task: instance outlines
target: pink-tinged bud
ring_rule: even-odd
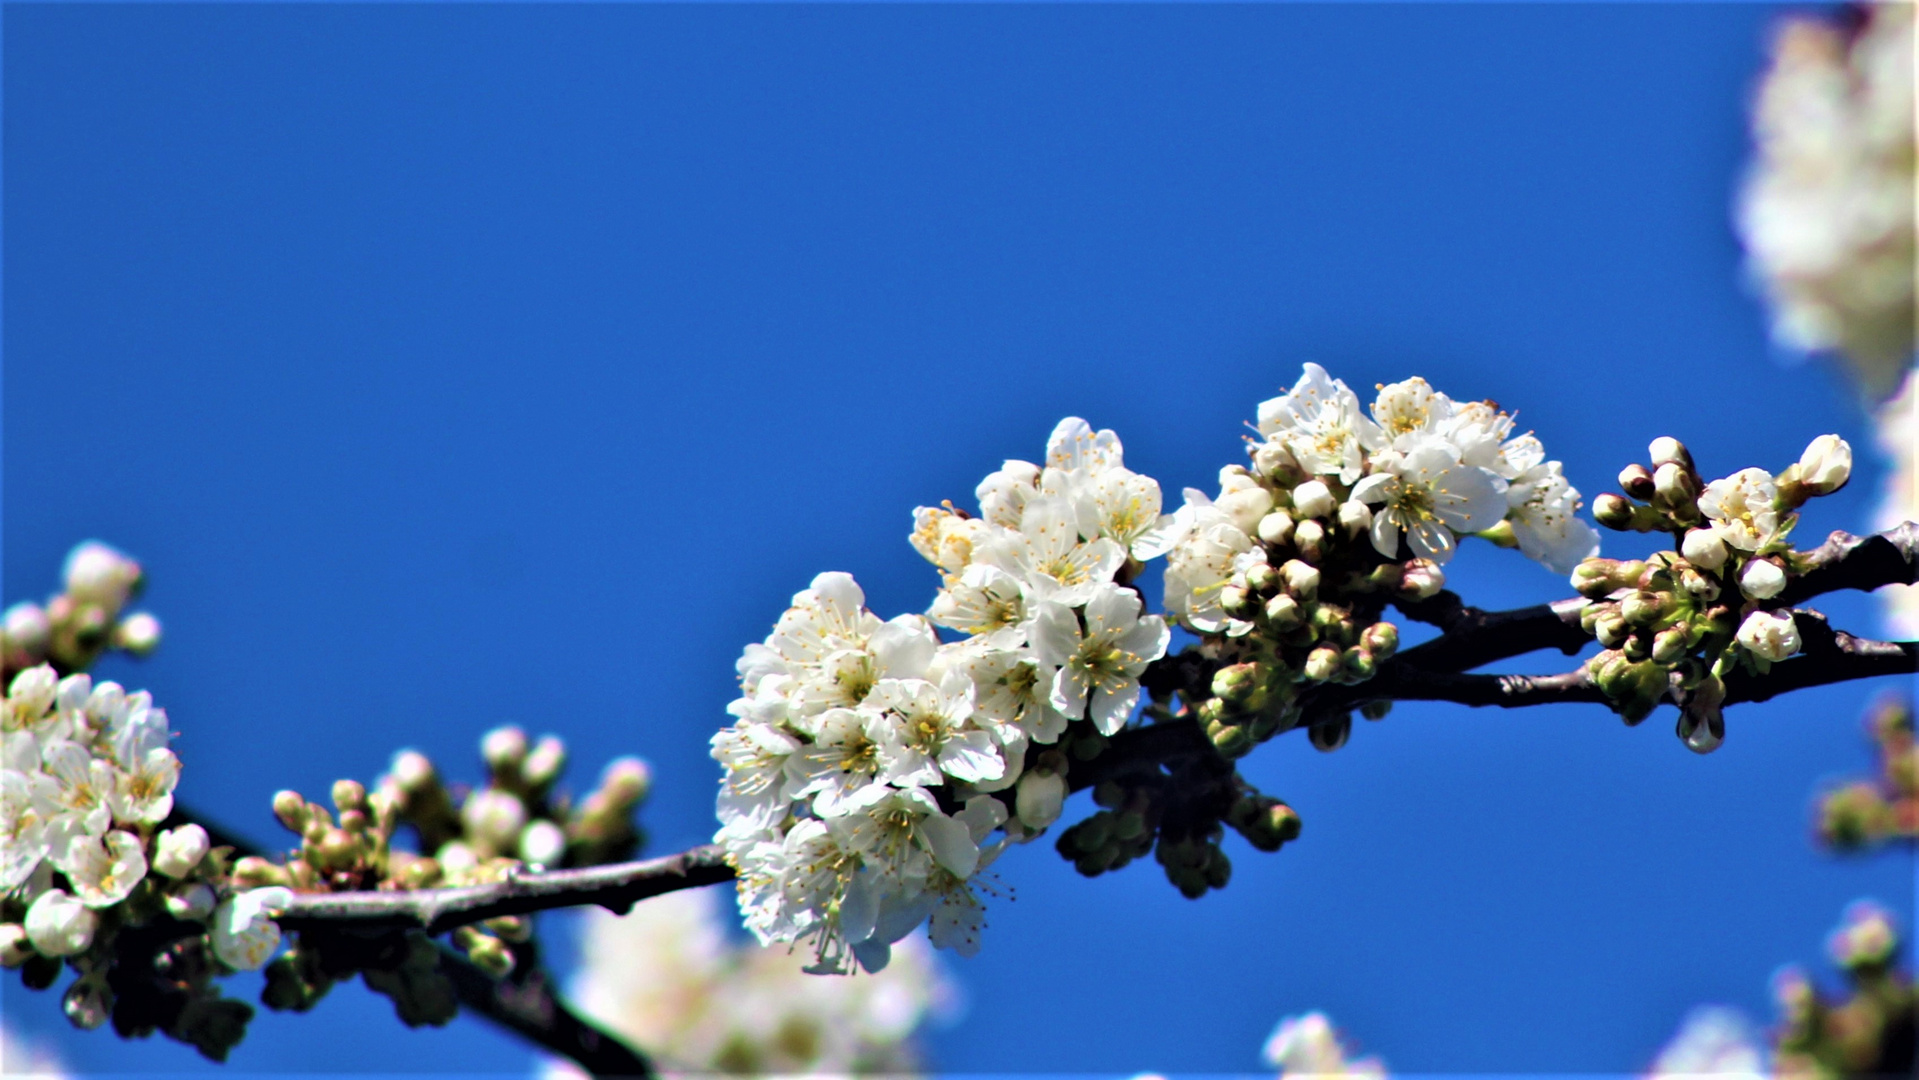
[[[1324,682],[1332,679],[1339,673],[1343,657],[1343,651],[1333,646],[1322,645],[1312,650],[1307,657],[1303,666],[1303,673],[1307,679],[1317,682]]]
[[[1652,471],[1644,465],[1634,464],[1627,466],[1619,475],[1618,480],[1620,488],[1630,497],[1643,501],[1650,501],[1655,489]]]
[[[1426,599],[1435,595],[1444,588],[1446,579],[1443,571],[1436,562],[1426,559],[1413,559],[1404,564],[1399,591],[1418,599]]]
[[[1839,490],[1849,479],[1852,466],[1852,453],[1848,443],[1836,435],[1821,435],[1810,443],[1797,463],[1798,480],[1811,495],[1827,495]]]
[[[136,612],[125,617],[114,626],[110,640],[113,646],[142,657],[149,655],[156,650],[162,640],[162,629],[159,620],[148,612]]]
[[[1774,561],[1767,559],[1754,559],[1746,564],[1740,573],[1739,582],[1741,592],[1749,599],[1758,600],[1770,599],[1780,594],[1787,584],[1787,577],[1783,569]]]
[[[1709,527],[1688,530],[1682,540],[1681,553],[1688,562],[1703,570],[1716,571],[1723,566],[1728,556],[1727,546],[1717,529]]]
[[[561,827],[549,820],[542,819],[531,822],[519,836],[518,856],[528,864],[539,867],[557,867],[563,859],[566,847],[566,837]]]
[[[45,611],[37,604],[22,602],[7,609],[4,616],[4,627],[0,631],[5,637],[4,655],[11,657],[17,653],[22,659],[33,660],[44,656],[50,638],[51,624]]]
[[[75,547],[68,555],[63,573],[67,594],[76,601],[85,604],[96,604],[116,614],[142,583],[142,570],[138,563],[110,546],[96,541],[86,541]]]
[[[508,725],[490,731],[483,737],[481,747],[482,757],[494,772],[517,769],[526,756],[528,747],[525,733],[518,727]]]
[[[422,753],[410,749],[397,752],[389,769],[389,775],[403,793],[411,794],[419,792],[434,783],[436,779],[436,771],[430,760]]]

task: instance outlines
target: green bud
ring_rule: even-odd
[[[276,793],[272,801],[273,813],[283,826],[296,833],[306,832],[308,818],[307,809],[308,805],[302,796],[291,790],[283,790]]]
[[[1377,661],[1372,653],[1360,647],[1346,649],[1342,657],[1341,680],[1351,684],[1361,682],[1371,679],[1377,671]]]
[[[1230,705],[1221,698],[1213,697],[1201,702],[1196,711],[1196,715],[1201,724],[1208,727],[1226,722],[1232,712]]]
[[[1652,627],[1669,613],[1671,606],[1670,598],[1664,594],[1647,591],[1640,591],[1628,595],[1620,601],[1620,615],[1628,625],[1638,628]]]
[[[1616,560],[1594,557],[1583,560],[1575,568],[1570,578],[1573,589],[1582,596],[1592,600],[1602,600],[1619,587],[1616,583],[1621,564]]]
[[[1220,601],[1222,609],[1225,613],[1236,618],[1247,618],[1255,608],[1253,594],[1246,588],[1237,585],[1229,584],[1222,587],[1220,591]]]
[[[1601,613],[1595,620],[1593,629],[1595,637],[1606,648],[1618,648],[1624,644],[1630,632],[1628,624],[1618,609]]]
[[[1146,820],[1144,815],[1136,811],[1127,811],[1118,816],[1113,832],[1115,838],[1124,841],[1133,841],[1143,836],[1146,830]]]
[[[1352,725],[1350,713],[1334,720],[1316,725],[1308,730],[1309,740],[1314,749],[1330,753],[1344,746],[1350,735]]]
[[[1652,640],[1648,633],[1642,630],[1634,632],[1627,637],[1620,649],[1628,659],[1636,662],[1649,659],[1651,654]]]
[[[1256,744],[1251,731],[1244,725],[1222,724],[1208,727],[1207,734],[1215,749],[1221,756],[1231,760],[1243,757],[1253,749]]]
[[[1395,624],[1383,621],[1374,623],[1363,631],[1360,636],[1360,646],[1372,653],[1376,659],[1382,661],[1391,657],[1396,650],[1400,638]]]
[[[557,736],[547,735],[542,737],[529,753],[522,767],[522,773],[527,783],[536,790],[544,790],[554,782],[565,768],[567,757],[564,743]]]
[[[1606,528],[1622,531],[1632,528],[1634,506],[1627,498],[1611,493],[1602,493],[1595,498],[1593,504],[1593,513],[1595,521]]]
[[[1254,663],[1241,663],[1224,667],[1214,674],[1211,684],[1213,694],[1231,704],[1243,704],[1259,689],[1263,680],[1259,669]]]
[[[1360,713],[1363,718],[1370,721],[1381,721],[1392,711],[1393,702],[1388,699],[1368,702],[1361,706]]]
[[[1263,596],[1270,596],[1278,590],[1282,583],[1282,578],[1277,568],[1265,563],[1259,563],[1248,569],[1245,574],[1247,586],[1250,590]]]
[[[476,932],[463,944],[468,957],[474,964],[493,978],[499,979],[511,974],[515,961],[512,951],[498,938]]]
[[[1263,830],[1276,838],[1281,843],[1292,841],[1300,835],[1302,822],[1298,814],[1287,804],[1280,802],[1272,805],[1266,809]]]
[[[350,779],[336,780],[331,791],[332,799],[337,810],[343,813],[350,810],[365,810],[367,794],[364,785]]]
[[[246,888],[252,888],[273,885],[289,885],[290,878],[284,869],[259,856],[247,856],[238,860],[233,866],[231,877],[234,884]]]
[[[1678,661],[1686,652],[1689,644],[1687,631],[1683,625],[1675,625],[1658,632],[1653,639],[1650,655],[1653,660],[1664,665],[1670,665]]]
[[[1127,789],[1113,780],[1103,781],[1094,788],[1093,799],[1096,805],[1108,809],[1120,807],[1127,801]]]
[[[1214,846],[1210,851],[1210,856],[1204,872],[1206,883],[1213,889],[1224,889],[1230,880],[1232,867],[1230,860],[1222,850]]]

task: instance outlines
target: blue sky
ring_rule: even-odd
[[[1359,388],[1420,373],[1451,394],[1514,408],[1589,497],[1659,434],[1685,437],[1708,473],[1784,464],[1823,431],[1869,444],[1852,396],[1824,367],[1783,363],[1742,280],[1728,209],[1744,155],[1743,105],[1777,9],[1753,5],[843,6],[8,6],[5,10],[5,597],[38,597],[74,540],[102,537],[145,560],[168,639],[157,658],[102,671],[155,692],[181,733],[185,799],[234,827],[272,840],[271,792],[375,775],[408,744],[473,778],[478,734],[504,720],[567,738],[581,786],[614,754],[643,753],[661,777],[645,818],[660,852],[708,837],[716,772],[704,749],[733,690],[731,661],[819,570],[853,571],[883,615],[924,608],[937,580],[905,543],[911,507],[969,493],[1003,457],[1034,457],[1062,414],[1118,429],[1130,464],[1177,492],[1239,459],[1241,422],[1314,359]],[[1248,1071],[1278,1017],[1320,1007],[1398,1071],[1625,1071],[1643,1067],[1693,1004],[1724,1001],[1767,1019],[1766,978],[1782,961],[1814,961],[1847,900],[1869,894],[1912,916],[1911,860],[1834,861],[1808,844],[1809,800],[1822,781],[1868,767],[1856,717],[1876,687],[1852,684],[1734,710],[1725,749],[1700,759],[1672,738],[1670,709],[1632,730],[1590,705],[1499,715],[1443,705],[1403,706],[1332,756],[1283,737],[1245,767],[1304,816],[1304,837],[1274,857],[1233,846],[1233,885],[1195,904],[1145,864],[1088,882],[1041,843],[1007,856],[982,956],[952,965],[969,1007],[930,1039],[936,1064],[955,1071]],[[475,1022],[409,1034],[380,999],[345,986],[308,1017],[261,1016],[233,1060],[240,1071],[520,1071],[529,1054]],[[89,1071],[198,1070],[190,1049],[69,1032],[54,1000],[5,985],[5,1016]],[[1469,549],[1450,576],[1471,601],[1498,608],[1564,596],[1565,582],[1511,553]],[[1809,509],[1809,534],[1867,523],[1878,466],[1865,461],[1852,488]],[[1872,604],[1855,593],[1826,605],[1841,626],[1871,627]]]

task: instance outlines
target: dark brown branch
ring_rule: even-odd
[[[1823,545],[1805,554],[1803,562],[1807,569],[1792,578],[1779,598],[1781,605],[1796,605],[1815,596],[1842,590],[1870,591],[1889,584],[1913,584],[1919,576],[1919,524],[1908,522],[1879,534],[1862,537],[1839,531],[1834,531]]]
[[[453,948],[440,943],[439,971],[449,979],[462,1006],[535,1044],[572,1060],[594,1077],[653,1077],[655,1072],[647,1058],[574,1012],[553,984],[550,974],[539,964],[524,964],[506,979],[495,980]],[[261,855],[263,850],[233,832],[177,804],[165,825],[170,826],[192,822],[200,824],[215,844],[234,848],[237,855]]]
[[[292,905],[276,920],[284,929],[297,930],[311,926],[415,929],[436,934],[496,917],[526,914],[555,908],[595,904],[623,915],[638,900],[669,892],[732,880],[735,875],[717,846],[707,845],[671,856],[637,862],[567,870],[522,873],[497,883],[427,890],[296,894]]]

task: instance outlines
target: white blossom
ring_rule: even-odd
[[[983,519],[997,527],[1019,529],[1026,502],[1039,495],[1040,466],[1022,460],[1006,460],[998,471],[988,475],[976,489],[976,497]]]
[[[1371,414],[1381,430],[1386,441],[1398,449],[1405,450],[1415,446],[1420,436],[1443,436],[1454,416],[1454,405],[1447,396],[1433,389],[1425,379],[1415,376],[1398,383],[1379,386],[1377,398],[1371,408]]]
[[[915,550],[940,569],[950,581],[972,563],[975,550],[991,533],[992,526],[983,519],[966,517],[953,511],[949,505],[945,507],[919,507],[914,510],[914,529],[908,538]]]
[[[873,699],[896,720],[882,729],[885,736],[879,743],[878,754],[887,782],[899,785],[942,783],[942,774],[963,781],[999,779],[1006,767],[990,734],[968,723],[973,710],[973,683],[964,672],[954,671],[939,686],[924,680],[883,680],[876,686]]]
[[[53,853],[54,862],[71,883],[78,899],[88,907],[98,909],[112,906],[125,899],[147,872],[148,864],[140,838],[123,830],[113,830],[100,837],[82,835],[74,837]]]
[[[1055,670],[1050,695],[1052,706],[1073,719],[1086,714],[1090,704],[1092,721],[1102,734],[1113,735],[1125,724],[1139,697],[1138,677],[1149,663],[1163,655],[1170,637],[1163,619],[1155,616],[1140,617],[1142,605],[1138,593],[1110,584],[1094,594],[1084,608],[1084,630],[1072,611],[1059,603],[1042,604],[1035,623],[1034,646],[1042,666]]]
[[[1781,524],[1776,507],[1777,489],[1772,475],[1759,468],[1747,468],[1725,478],[1711,482],[1699,496],[1698,507],[1728,546],[1746,551],[1756,551],[1772,539]]]
[[[1600,541],[1597,530],[1576,515],[1580,494],[1564,479],[1559,461],[1537,464],[1511,480],[1506,492],[1508,520],[1521,550],[1524,554],[1559,574],[1569,574],[1578,563],[1599,553]]]
[[[10,891],[24,883],[51,850],[52,840],[49,829],[49,814],[54,810],[50,780],[36,772],[26,773],[9,768],[0,771],[0,892]]]
[[[1790,612],[1778,613],[1756,609],[1745,618],[1735,635],[1737,643],[1749,650],[1754,656],[1767,661],[1779,661],[1797,652],[1801,644],[1800,636]]]
[[[271,959],[281,940],[281,930],[273,918],[293,901],[293,893],[285,887],[271,886],[243,891],[222,901],[214,913],[210,937],[214,954],[227,966],[236,970],[257,970]]]
[[[1410,451],[1388,455],[1374,463],[1376,470],[1353,487],[1352,498],[1376,506],[1370,532],[1375,549],[1390,560],[1398,558],[1399,539],[1403,533],[1414,555],[1442,563],[1449,560],[1456,549],[1455,534],[1487,529],[1505,515],[1505,501],[1493,478],[1480,468],[1459,464],[1454,447],[1434,438],[1415,443]]]
[[[1319,364],[1306,363],[1302,376],[1288,393],[1259,404],[1257,429],[1269,440],[1282,443],[1300,466],[1313,475],[1337,476],[1342,484],[1353,484],[1363,472],[1366,451],[1384,445],[1385,437],[1378,425],[1363,413],[1356,395],[1342,381],[1331,378]]]
[[[937,625],[979,636],[999,648],[1016,648],[1024,643],[1027,608],[1024,587],[1018,578],[994,566],[980,564],[966,567],[963,573],[941,590],[928,612],[928,617]]]
[[[1330,1021],[1323,1012],[1311,1012],[1300,1016],[1283,1018],[1264,1046],[1263,1057],[1269,1065],[1279,1070],[1281,1078],[1343,1078],[1347,1080],[1381,1080],[1386,1074],[1382,1064],[1374,1058],[1350,1059]]]
[[[1034,600],[1051,600],[1070,605],[1083,604],[1096,587],[1111,581],[1125,560],[1125,553],[1117,543],[1104,537],[1082,539],[1078,516],[1066,499],[1054,495],[1029,500],[1023,509],[1018,530],[999,533],[990,543],[981,560],[1021,580]]]
[[[1176,515],[1185,527],[1181,538],[1168,553],[1164,579],[1164,603],[1168,612],[1191,628],[1206,634],[1235,628],[1232,620],[1220,606],[1220,591],[1232,578],[1243,555],[1250,561],[1265,562],[1265,550],[1256,549],[1250,536],[1239,528],[1202,493],[1194,489],[1185,490],[1186,504]],[[1251,629],[1251,623],[1238,623],[1241,634]]]
[[[1798,17],[1784,22],[1773,46],[1773,63],[1758,93],[1752,122],[1756,153],[1738,207],[1738,223],[1748,251],[1748,270],[1772,300],[1774,337],[1799,349],[1839,351],[1868,395],[1879,399],[1893,390],[1913,355],[1915,270],[1913,4],[1890,2],[1868,5],[1863,26],[1856,34],[1825,20]]]
[[[989,730],[998,731],[1001,743],[1009,748],[1009,760],[1018,758],[1010,752],[1015,740],[1008,728],[1020,738],[1043,744],[1055,743],[1068,726],[1068,718],[1051,705],[1051,671],[1045,670],[1032,650],[984,648],[972,651],[964,662],[964,669],[974,683],[976,721]]]

